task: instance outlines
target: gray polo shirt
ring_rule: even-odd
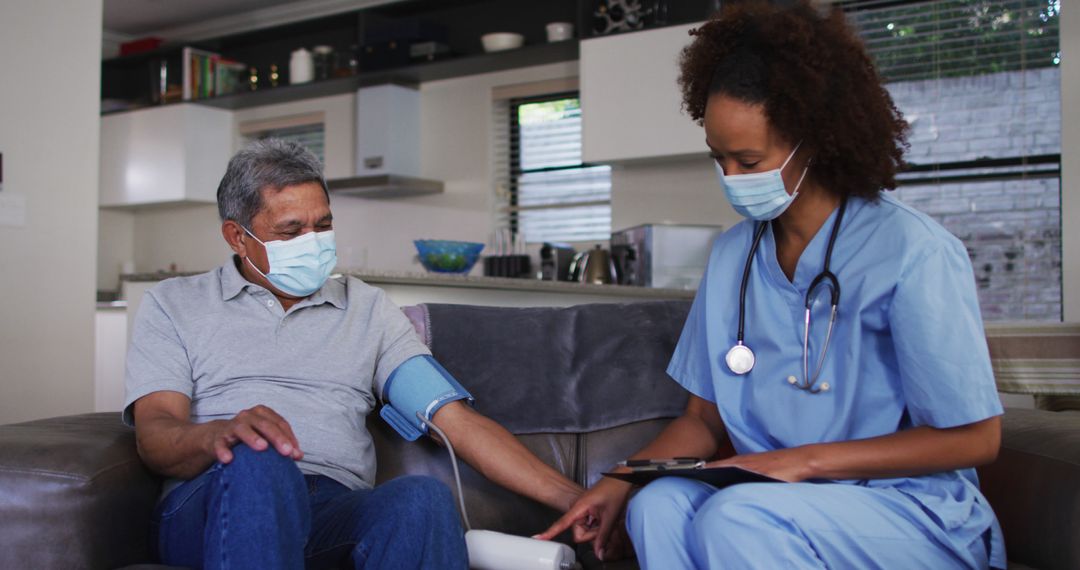
[[[365,426],[365,417],[374,407],[388,376],[401,364],[413,356],[430,354],[405,316],[381,291],[355,278],[330,279],[319,291],[285,311],[270,291],[246,280],[238,271],[235,258],[217,269],[200,275],[165,280],[147,292],[135,318],[127,359],[124,422],[133,426],[133,402],[156,391],[174,391],[191,398],[191,421],[198,423],[234,417],[240,411],[260,404],[270,407],[290,423],[305,457],[297,463],[303,473],[326,475],[351,488],[370,488],[374,485],[376,464],[372,439]]]

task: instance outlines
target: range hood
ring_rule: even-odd
[[[328,191],[333,195],[350,196],[379,199],[396,198],[443,192],[443,182],[419,177],[420,169],[420,142],[419,93],[414,87],[389,84],[358,89],[356,99],[356,176],[327,181]]]
[[[337,179],[327,181],[328,191],[334,195],[351,196],[376,199],[395,198],[439,193],[443,192],[443,183],[439,181],[398,175],[384,174],[386,175],[368,175]]]

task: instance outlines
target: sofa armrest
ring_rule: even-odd
[[[53,418],[24,423],[0,426],[0,537],[4,538],[0,552],[0,568],[112,568],[150,560],[149,527],[151,514],[161,488],[161,482],[144,467],[137,454],[133,430],[121,425],[119,413],[99,413]]]
[[[979,469],[982,490],[997,514],[1003,529],[1009,561],[1033,567],[1051,569],[1080,569],[1080,412],[1058,412],[1009,408],[1003,418],[1003,439],[998,459],[992,464]]]

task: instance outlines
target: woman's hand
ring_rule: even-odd
[[[592,541],[594,553],[599,560],[616,559],[623,556],[629,549],[629,543],[623,530],[619,529],[613,533],[621,524],[625,517],[625,508],[631,484],[613,479],[605,478],[583,494],[563,516],[546,530],[533,538],[550,540],[567,529],[573,527],[573,540],[577,543]]]
[[[766,452],[738,455],[718,461],[707,463],[705,467],[715,467],[734,466],[777,479],[789,482],[799,482],[811,477],[811,464],[810,451],[808,447],[797,447]]]

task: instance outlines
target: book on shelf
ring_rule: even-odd
[[[245,67],[242,63],[227,59],[216,53],[191,47],[185,47],[182,54],[183,62],[183,100],[189,101],[230,94],[238,91],[243,82],[242,78]]]

